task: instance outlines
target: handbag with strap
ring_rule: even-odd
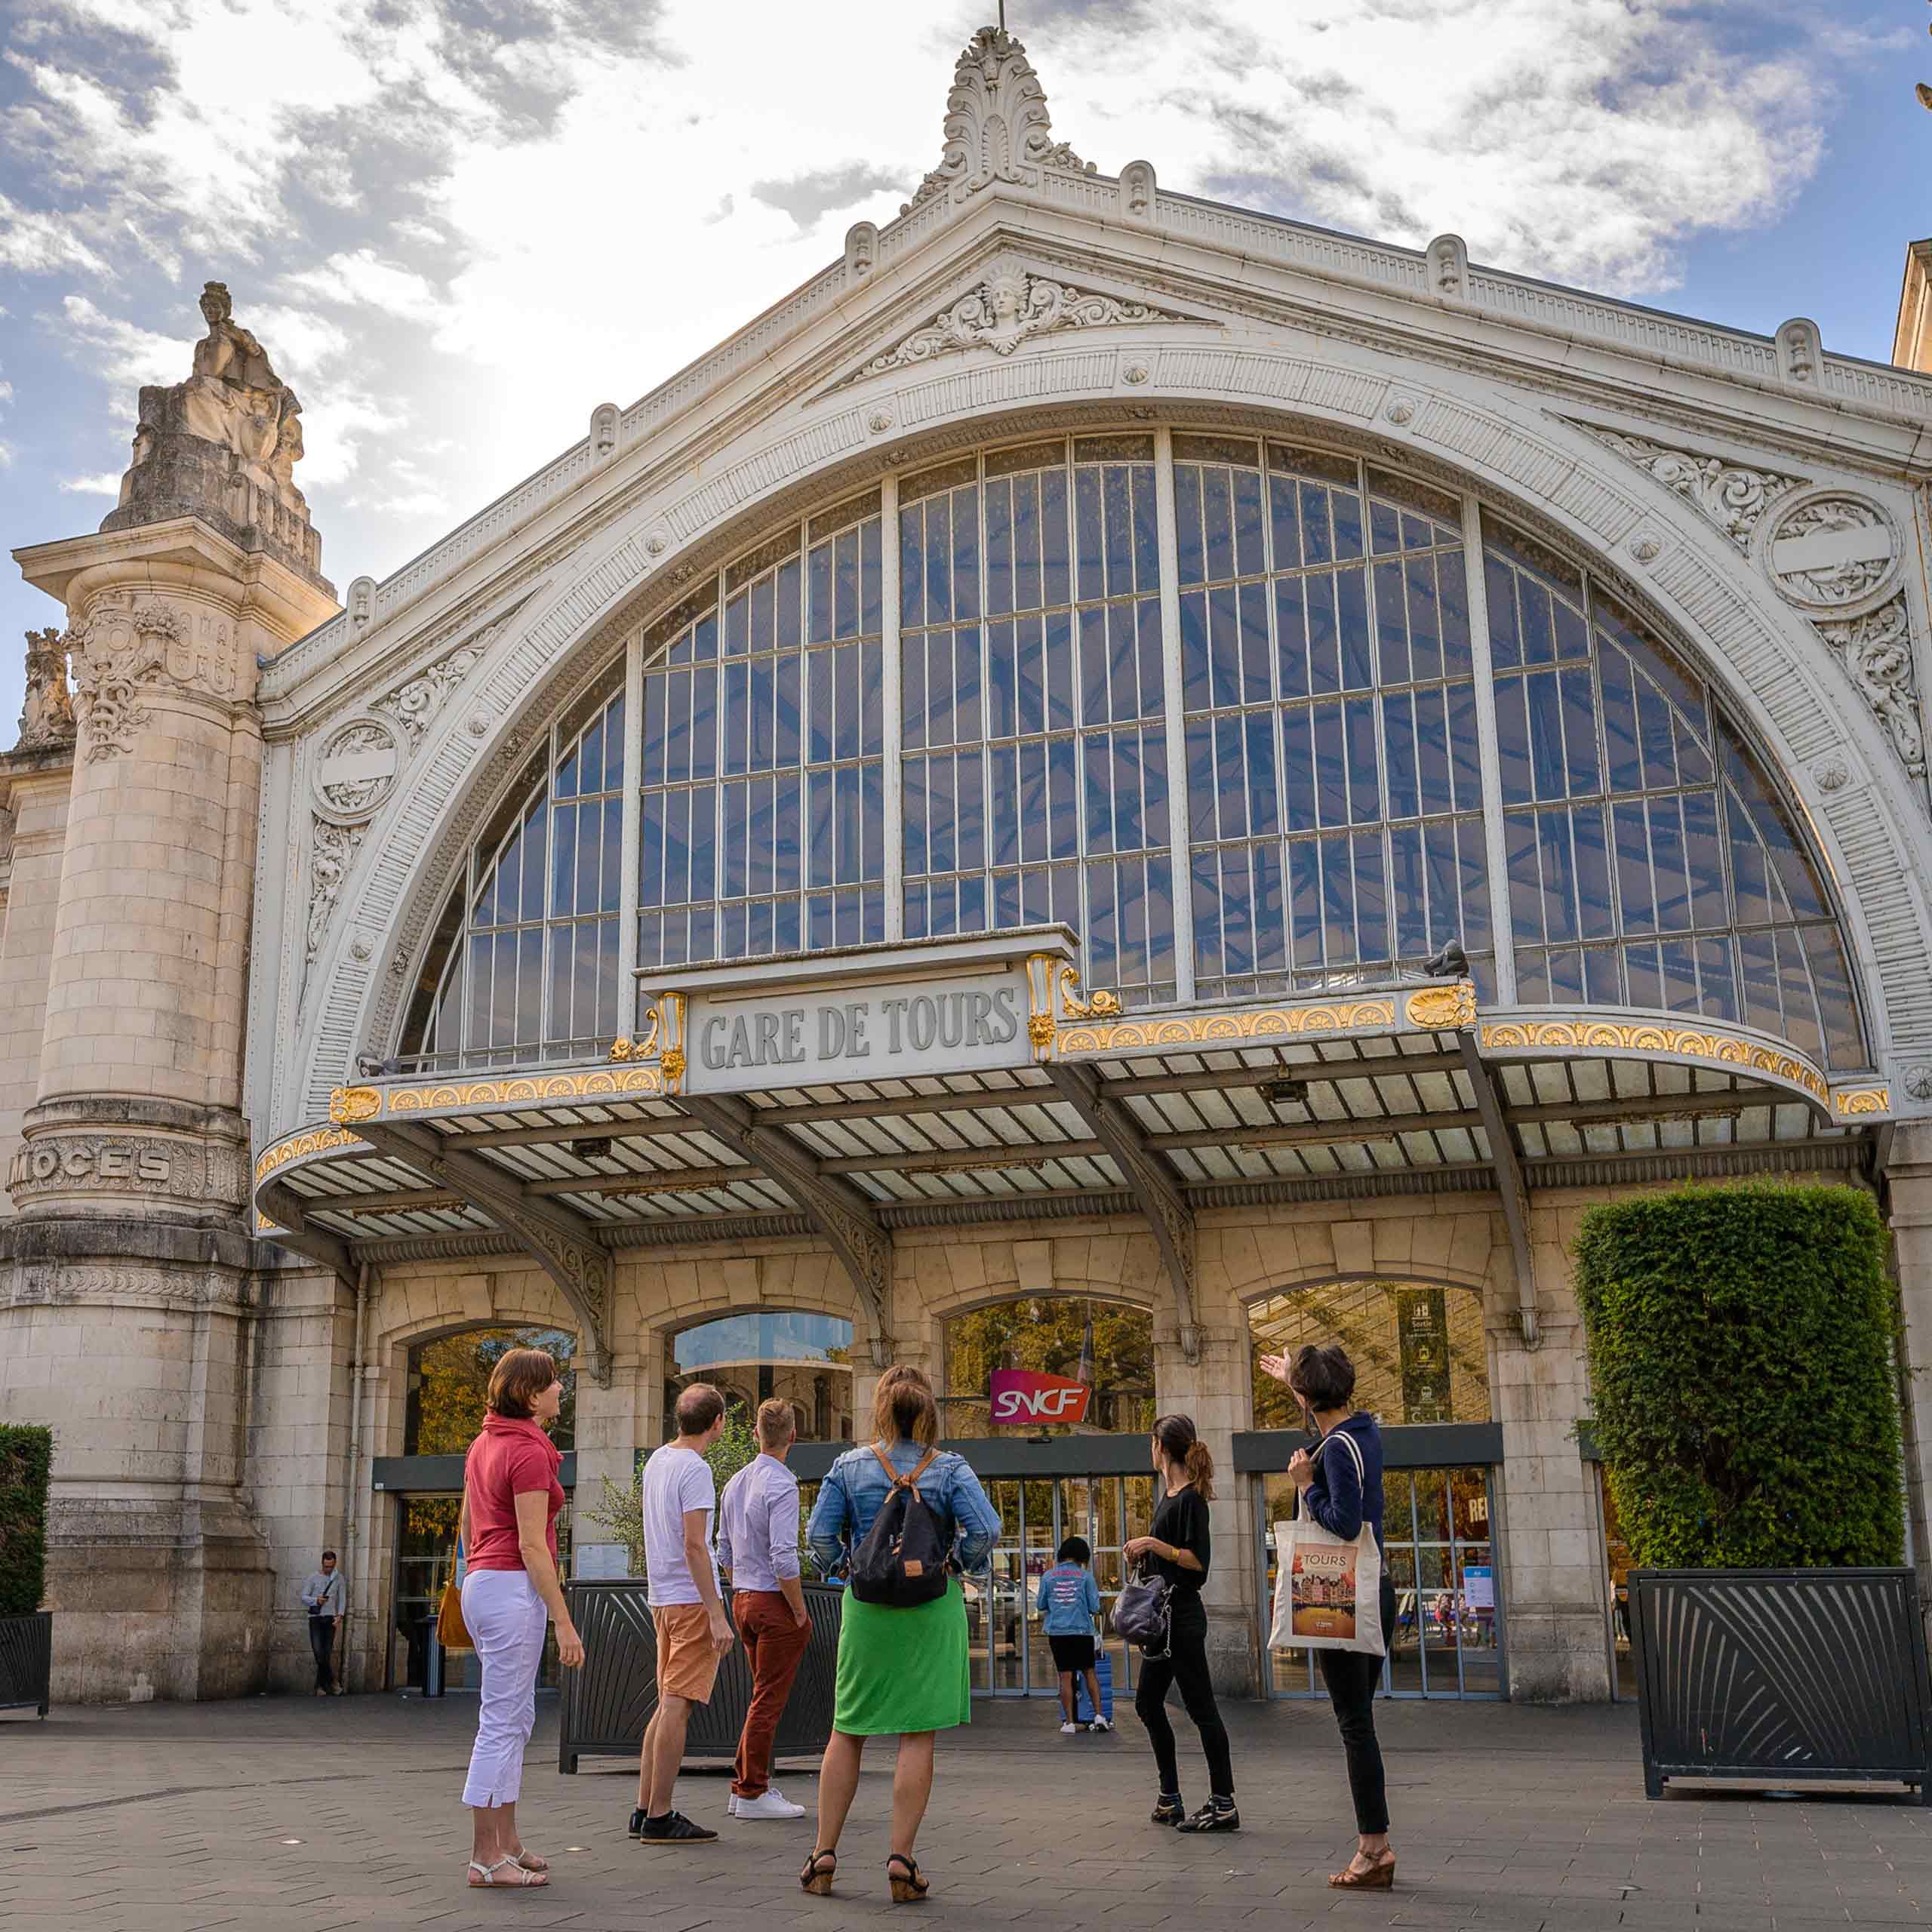
[[[1156,1660],[1169,1654],[1173,1585],[1143,1563],[1137,1562],[1115,1598],[1110,1619],[1115,1633]]]
[[[445,1649],[472,1650],[475,1647],[464,1620],[461,1597],[461,1583],[464,1570],[465,1533],[466,1529],[467,1472],[459,1511],[454,1565],[451,1579],[445,1584],[439,1601],[436,1623],[437,1641]]]
[[[1298,1516],[1275,1524],[1278,1577],[1269,1644],[1270,1649],[1334,1649],[1380,1656],[1386,1654],[1387,1634],[1382,1628],[1380,1589],[1383,1558],[1374,1530],[1364,1515],[1357,1537],[1345,1540],[1328,1531],[1308,1512],[1304,1491]],[[1346,1432],[1336,1429],[1322,1438],[1312,1454],[1318,1457],[1339,1438],[1355,1463],[1358,1488],[1366,1476],[1361,1448]]]

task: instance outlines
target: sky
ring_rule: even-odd
[[[852,222],[887,223],[940,154],[944,100],[957,51],[991,7],[943,0],[11,0],[0,81],[0,533],[8,549],[91,531],[112,507],[143,385],[186,377],[203,281],[219,278],[303,404],[306,457],[297,469],[337,591],[364,572],[380,578],[581,436],[594,405],[632,402],[839,255]],[[1932,122],[1912,94],[1932,69],[1924,0],[1011,0],[1008,17],[1045,85],[1055,135],[1110,174],[1132,158],[1153,161],[1162,186],[1413,246],[1453,229],[1478,260],[1766,333],[1794,313],[1814,316],[1829,349],[1887,358],[1906,243],[1932,230]],[[8,565],[0,574],[0,737],[21,697],[21,632],[63,617]]]

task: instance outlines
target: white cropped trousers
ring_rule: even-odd
[[[491,1808],[515,1803],[519,1795],[524,1752],[534,1724],[536,1684],[546,1636],[547,1615],[543,1601],[525,1571],[469,1571],[460,1590],[464,1618],[480,1664],[480,1703],[478,1729],[463,1795],[465,1806]]]

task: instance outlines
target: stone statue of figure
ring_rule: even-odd
[[[26,687],[17,749],[32,749],[74,743],[76,734],[75,718],[67,676],[68,651],[63,633],[51,628],[42,632],[26,632]]]
[[[118,504],[101,528],[115,531],[183,516],[198,517],[248,549],[267,551],[321,583],[319,540],[309,522],[307,503],[294,481],[294,466],[303,454],[300,402],[292,389],[278,377],[260,342],[235,321],[227,286],[209,281],[199,300],[208,333],[194,347],[191,374],[180,384],[143,387],[130,467],[122,478]]]

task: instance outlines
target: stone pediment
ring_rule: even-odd
[[[863,381],[952,356],[1009,357],[1024,345],[1069,332],[1158,325],[1223,328],[1224,318],[1187,309],[1165,295],[1121,282],[1001,255],[975,272],[959,293],[909,331],[896,331],[821,392],[831,395]]]

